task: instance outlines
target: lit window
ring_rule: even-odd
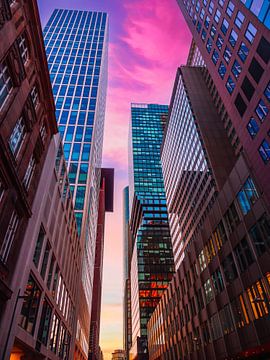
[[[221,13],[219,9],[217,9],[214,17],[215,22],[218,24],[221,16]]]
[[[264,163],[268,163],[268,162],[270,159],[270,145],[268,141],[267,140],[263,140],[263,142],[262,142],[260,147],[259,148],[259,153],[261,157],[264,162]]]
[[[258,132],[259,131],[259,127],[256,120],[254,119],[256,118],[251,118],[248,124],[247,125],[247,129],[251,137],[254,138]]]
[[[250,23],[249,24],[245,33],[245,36],[250,43],[253,43],[253,41],[256,35],[257,31],[257,29],[252,25],[254,24]]]
[[[33,104],[35,108],[38,106],[39,101],[39,97],[38,92],[36,86],[34,86],[31,91],[31,97]]]
[[[229,25],[228,21],[224,18],[222,23],[221,26],[221,30],[224,35],[226,35],[229,27]]]
[[[208,279],[204,284],[204,289],[206,301],[207,305],[214,297],[214,294],[211,283],[210,279]]]
[[[215,48],[212,55],[212,60],[215,65],[217,64],[219,58],[219,54]]]
[[[9,140],[9,145],[12,152],[15,157],[17,155],[19,151],[26,133],[25,124],[23,118],[21,117],[17,122],[13,130]]]
[[[230,60],[232,55],[231,51],[229,47],[226,47],[224,53],[224,55],[223,56],[226,62],[229,63]]]
[[[264,101],[261,99],[259,102],[259,103],[256,109],[256,113],[261,121],[263,121],[267,115],[269,111],[269,110]]]
[[[253,181],[249,176],[248,178],[240,191],[237,196],[238,202],[243,213],[245,216],[251,209],[251,207],[256,201],[259,197],[257,190]]]
[[[240,65],[237,60],[235,60],[232,67],[232,72],[234,75],[237,80],[242,70],[241,66]]]
[[[269,82],[264,92],[264,94],[268,101],[270,101],[270,82]]]
[[[238,38],[238,34],[232,29],[232,30],[229,37],[229,41],[232,47],[234,48],[236,44]]]
[[[226,84],[226,87],[229,93],[232,94],[233,91],[235,87],[235,83],[233,79],[232,80],[231,76],[229,76]]]
[[[249,49],[248,48],[245,44],[245,43],[242,42],[240,46],[238,51],[238,55],[244,64],[244,61],[245,63],[247,57],[249,53]]]
[[[3,263],[6,263],[12,246],[16,234],[17,226],[18,228],[19,219],[18,215],[15,210],[13,212],[10,219],[9,218],[9,222],[4,238],[0,248],[0,258]]]
[[[5,104],[11,92],[13,87],[11,78],[7,65],[4,63],[0,65],[0,111]]]
[[[224,62],[221,62],[219,67],[218,70],[219,74],[222,79],[224,78],[226,72],[226,68],[224,64],[222,63]]]
[[[207,267],[206,259],[204,253],[203,249],[199,255],[198,260],[199,260],[199,264],[201,272]]]
[[[226,13],[227,13],[229,17],[231,17],[234,11],[235,5],[231,2],[233,1],[229,1],[226,11]]]
[[[29,162],[25,175],[23,181],[23,183],[26,189],[28,190],[31,180],[32,177],[36,166],[36,161],[34,155],[32,155]]]
[[[18,39],[19,46],[21,57],[23,61],[24,64],[26,64],[29,58],[29,53],[27,45],[25,36],[22,34]]]
[[[235,22],[234,22],[236,26],[237,26],[240,30],[242,26],[245,19],[245,17],[240,10],[239,12],[238,10],[237,16],[236,14]]]

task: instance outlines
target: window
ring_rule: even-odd
[[[207,265],[206,260],[203,249],[199,255],[198,260],[199,258],[199,264],[201,272],[205,269]]]
[[[264,163],[268,163],[268,162],[270,158],[270,145],[268,141],[267,140],[263,140],[263,141],[260,146],[259,149],[259,153],[264,162]]]
[[[244,62],[245,62],[249,52],[249,50],[245,44],[245,43],[242,42],[240,46],[238,51],[238,55],[244,64]]]
[[[222,265],[226,281],[229,283],[230,283],[235,279],[238,277],[236,267],[235,265],[232,254],[229,254],[223,262]]]
[[[256,201],[259,197],[257,190],[253,181],[250,176],[248,178],[243,186],[241,191],[239,192],[237,196],[238,202],[243,213],[245,216],[251,209],[251,207]]]
[[[43,304],[42,312],[41,317],[38,334],[38,340],[46,346],[47,346],[48,337],[50,325],[51,316],[52,312],[52,308],[51,307],[46,299],[44,299]]]
[[[201,287],[196,294],[195,296],[198,310],[199,313],[204,307],[204,302],[202,294]]]
[[[35,328],[38,311],[39,307],[41,292],[35,281],[32,276],[33,275],[30,275],[26,288],[25,292],[25,296],[21,312],[21,319],[20,317],[19,325],[29,333],[33,335]]]
[[[235,206],[233,202],[225,214],[224,217],[229,233],[232,233],[239,223],[240,222],[238,214]]]
[[[255,319],[257,319],[267,315],[268,313],[268,309],[265,302],[265,296],[266,292],[264,288],[264,286],[261,280],[259,280],[254,285],[247,289],[247,293],[251,306]]]
[[[20,53],[22,59],[24,64],[26,64],[29,58],[29,53],[25,36],[24,34],[23,34],[18,37],[18,41]]]
[[[205,297],[207,305],[214,297],[214,295],[210,279],[209,279],[204,283],[203,287],[204,286]]]
[[[212,60],[215,65],[217,64],[219,58],[219,54],[215,48],[212,55]]]
[[[45,277],[47,268],[48,260],[50,252],[50,246],[48,241],[46,247],[44,254],[41,268],[40,274],[41,272],[41,276],[44,280]]]
[[[213,44],[211,39],[209,38],[207,41],[206,48],[209,54],[211,52],[212,44]]]
[[[221,50],[224,42],[224,40],[221,36],[221,35],[218,34],[218,35],[217,39],[216,44],[219,50]]]
[[[245,33],[245,36],[247,40],[251,43],[253,43],[255,37],[257,32],[257,29],[252,25],[254,24],[250,23],[249,24]]]
[[[232,72],[234,75],[237,80],[242,70],[242,68],[238,61],[236,60],[235,60],[232,67]]]
[[[242,97],[240,94],[237,94],[237,96],[234,103],[241,117],[243,116],[246,110],[247,106]]]
[[[40,134],[43,144],[45,143],[45,139],[47,134],[45,125],[43,122],[42,125],[40,128]]]
[[[218,70],[219,74],[222,79],[224,79],[224,77],[226,73],[226,68],[223,62],[221,62],[219,67]]]
[[[244,295],[241,295],[233,301],[231,303],[233,313],[235,321],[236,326],[237,328],[241,328],[249,324],[250,322],[250,320],[247,307],[246,306],[243,296]]]
[[[241,29],[245,19],[245,17],[242,13],[241,11],[238,11],[234,22],[236,26],[240,29]]]
[[[261,99],[259,102],[255,111],[256,111],[256,113],[261,121],[262,122],[263,122],[269,111],[268,107],[267,106],[263,100]]]
[[[54,314],[51,328],[49,345],[52,352],[53,351],[55,354],[57,350],[57,345],[59,336],[60,324],[60,319]]]
[[[9,5],[12,6],[16,3],[16,0],[8,0]]]
[[[205,42],[207,34],[205,30],[206,29],[203,29],[201,35],[201,39],[202,37],[203,42]]]
[[[214,39],[216,32],[216,28],[213,24],[211,27],[210,34],[213,39]]]
[[[36,161],[34,155],[32,155],[29,162],[25,175],[23,181],[24,187],[25,185],[26,190],[28,190],[33,174],[36,166]]]
[[[34,106],[36,109],[39,103],[39,98],[38,91],[36,87],[37,86],[34,86],[31,91],[31,98]]]
[[[17,155],[19,151],[26,133],[25,124],[25,123],[22,117],[17,121],[17,122],[13,130],[9,140],[9,145],[12,152],[15,157]]]
[[[270,57],[270,44],[262,35],[262,37],[257,48],[257,52],[262,59],[266,64],[268,64]]]
[[[215,14],[214,17],[215,22],[218,24],[221,16],[221,13],[219,9],[217,9]]]
[[[235,6],[234,5],[232,2],[233,1],[229,1],[226,11],[226,13],[227,13],[229,17],[231,17],[234,11]]]
[[[214,7],[214,3],[212,0],[209,5],[209,8],[208,9],[210,14],[213,14]]]
[[[223,279],[222,274],[219,268],[212,274],[212,280],[214,287],[215,293],[217,294],[221,293],[224,289],[224,283]]]
[[[219,2],[218,2],[221,7],[223,8],[225,1],[226,0],[219,0]]]
[[[251,137],[254,138],[257,134],[259,130],[259,127],[256,120],[252,117],[247,125],[247,129]]]
[[[253,58],[250,65],[248,69],[249,73],[251,74],[253,78],[256,82],[258,84],[264,71],[260,64],[259,63],[255,58]]]
[[[254,93],[255,89],[250,81],[247,77],[245,77],[241,86],[241,88],[243,91],[245,95],[248,100],[252,100],[251,99]]]
[[[222,337],[222,332],[220,324],[220,322],[219,318],[218,313],[217,313],[213,315],[210,320],[211,324],[212,334],[212,340],[214,340],[214,341]]]
[[[236,44],[238,38],[238,34],[233,30],[232,30],[229,37],[229,41],[232,47],[234,48]]]
[[[254,262],[254,258],[250,249],[250,247],[248,243],[246,238],[243,238],[240,243],[235,247],[234,251],[239,267],[241,272],[243,272]]]
[[[38,267],[39,263],[40,256],[42,251],[43,242],[45,237],[45,231],[43,227],[41,225],[41,228],[40,228],[37,240],[34,254],[33,259],[33,261],[36,267]]]
[[[207,15],[205,19],[204,26],[205,24],[206,29],[208,29],[209,28],[210,20],[209,16]]]
[[[229,303],[223,307],[223,308],[220,312],[220,316],[221,326],[223,330],[223,334],[226,335],[234,331],[234,325],[231,311]]]
[[[270,222],[267,216],[264,214],[255,225],[251,228],[249,232],[257,253],[259,257],[260,256],[266,252],[269,247],[270,249]]]
[[[232,94],[233,91],[235,87],[235,83],[233,79],[232,80],[231,76],[229,76],[226,84],[226,87],[229,93]]]
[[[221,30],[224,35],[226,35],[229,28],[229,24],[227,20],[224,18],[221,26]]]
[[[224,55],[223,56],[226,62],[229,63],[230,60],[232,55],[231,51],[229,47],[226,47],[224,53]]]
[[[4,194],[5,190],[4,184],[1,178],[0,176],[0,203],[2,199]]]
[[[5,62],[2,64],[0,64],[0,110],[2,109],[6,102],[12,90],[13,86],[11,77],[7,66]]]
[[[13,211],[13,212],[9,221],[9,222],[3,241],[0,248],[0,258],[4,264],[5,263],[6,263],[15,237],[17,228],[19,223],[19,219],[18,215],[16,211]]]
[[[268,101],[270,102],[270,81],[265,89],[264,94]]]

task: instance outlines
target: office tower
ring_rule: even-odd
[[[131,346],[132,329],[131,322],[131,298],[130,275],[130,268],[132,249],[131,237],[129,223],[129,188],[128,186],[123,189],[123,236],[124,262],[123,266],[124,270],[123,283],[124,294],[123,305],[123,341],[126,359],[129,359],[129,350]]]
[[[102,168],[101,171],[101,177],[99,199],[97,233],[95,255],[95,260],[94,279],[93,286],[94,290],[93,294],[91,316],[89,354],[88,360],[100,360],[101,352],[99,345],[100,325],[101,300],[102,290],[103,259],[104,247],[105,218],[105,212],[113,212],[114,179],[114,169]]]
[[[165,359],[170,355],[173,360],[188,357],[204,359],[242,358],[246,357],[258,359],[269,356],[270,335],[269,306],[270,283],[269,260],[270,216],[254,172],[244,152],[235,154],[235,149],[230,143],[222,123],[216,102],[216,96],[208,90],[203,67],[182,67],[178,70],[171,102],[168,123],[162,151],[162,161],[169,212],[182,214],[181,195],[186,194],[190,203],[186,210],[189,215],[189,239],[176,273],[166,293],[162,298],[148,323],[148,335],[150,359]],[[215,194],[212,201],[207,201],[207,187],[200,188],[202,178],[201,159],[199,148],[203,149],[203,156],[206,160]],[[194,154],[182,143],[194,143]],[[184,130],[187,125],[191,132],[196,131],[197,140]],[[173,155],[178,150],[179,154],[172,159],[174,166],[170,166],[169,154]],[[173,195],[172,186],[179,190],[180,195]],[[187,161],[189,153],[192,159]],[[201,205],[199,201],[205,199]]]
[[[269,26],[270,6],[269,1],[220,0],[216,1],[201,0],[194,2],[183,0],[178,0],[179,5],[192,34],[195,42],[203,58],[217,91],[221,98],[230,119],[233,128],[240,144],[253,167],[257,181],[264,192],[263,196],[269,209],[270,199],[270,154],[269,119],[270,86],[269,81],[270,37]]]
[[[168,285],[174,272],[174,265],[165,194],[160,158],[160,151],[163,135],[164,126],[168,113],[168,106],[164,105],[142,104],[132,104],[129,145],[129,172],[130,224],[133,250],[130,267],[131,297],[132,323],[132,346],[130,353],[130,359],[148,359],[147,338],[147,322]]]
[[[56,115],[59,128],[64,144],[64,153],[67,164],[74,204],[75,214],[80,235],[84,248],[83,260],[82,289],[79,321],[78,326],[78,345],[75,350],[88,356],[88,346],[93,287],[95,255],[99,197],[101,164],[107,81],[108,22],[106,13],[56,9],[44,29],[44,36],[51,79],[56,106]]]
[[[115,350],[112,354],[112,360],[125,360],[125,354],[124,350],[123,350],[117,349],[119,350]]]
[[[15,272],[19,259],[21,250],[25,246],[24,237],[28,222],[33,212],[33,203],[52,136],[57,132],[57,125],[55,119],[53,98],[50,85],[45,52],[43,45],[42,35],[36,2],[32,1],[24,2],[3,0],[1,4],[0,36],[1,40],[0,51],[0,358],[3,359],[10,325],[12,320],[12,314],[17,294]]]

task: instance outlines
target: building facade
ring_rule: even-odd
[[[112,354],[112,360],[125,360],[125,351],[123,350],[117,349],[119,350],[115,350]]]
[[[114,183],[114,169],[102,168],[101,171],[101,178],[99,200],[97,231],[96,247],[95,254],[95,260],[94,279],[93,286],[94,290],[93,295],[91,315],[90,336],[89,348],[90,348],[88,360],[101,360],[101,350],[99,345],[100,325],[101,304],[102,290],[103,261],[104,245],[105,221],[105,212],[113,212]]]
[[[168,106],[162,105],[132,104],[129,145],[129,175],[130,221],[132,252],[130,268],[131,303],[132,331],[132,345],[130,352],[130,359],[148,359],[147,332],[147,322],[172,278],[174,271],[174,265],[164,186],[160,158],[160,150],[162,141],[164,126],[168,113]]]
[[[92,302],[98,211],[100,185],[101,163],[107,82],[108,21],[106,13],[56,9],[53,13],[44,29],[44,37],[50,73],[56,107],[56,115],[60,133],[64,144],[64,153],[67,164],[74,204],[75,213],[79,233],[84,244],[83,266],[82,281],[81,314],[78,327],[86,339],[89,339],[90,319]],[[88,350],[82,355],[88,356]]]
[[[200,0],[195,3],[187,0],[178,0],[178,3],[213,81],[227,112],[241,147],[243,148],[255,172],[256,179],[264,192],[264,196],[269,208],[270,200],[270,174],[269,167],[270,162],[269,111],[269,75],[270,43],[269,20],[270,5],[268,1],[221,0],[217,1]]]
[[[7,313],[12,314],[13,306],[16,301],[17,292],[16,283],[16,267],[20,258],[20,253],[25,245],[24,238],[28,223],[33,211],[33,204],[42,171],[52,137],[58,131],[54,113],[54,105],[42,36],[42,34],[36,1],[11,1],[3,0],[0,6],[1,13],[0,20],[0,161],[0,359],[5,358],[5,353],[7,353],[9,330],[12,325],[12,317],[6,317]]]

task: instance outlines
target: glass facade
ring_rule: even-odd
[[[104,125],[107,79],[107,74],[108,22],[106,13],[56,9],[52,15],[44,29],[44,38],[56,108],[56,115],[59,129],[64,145],[64,153],[68,168],[70,185],[72,193],[78,230],[85,243],[85,252],[83,270],[83,282],[86,293],[86,297],[90,308],[91,300],[96,231],[98,198]]]
[[[131,226],[134,245],[131,263],[131,295],[132,317],[132,339],[131,358],[137,353],[140,359],[140,354],[147,352],[147,323],[174,273],[174,265],[165,194],[160,157],[160,153],[164,129],[168,113],[168,106],[162,105],[132,104],[131,109],[129,168],[130,202]]]
[[[270,4],[269,0],[241,0],[242,3],[257,17],[259,21],[263,23],[269,30],[270,28]]]

